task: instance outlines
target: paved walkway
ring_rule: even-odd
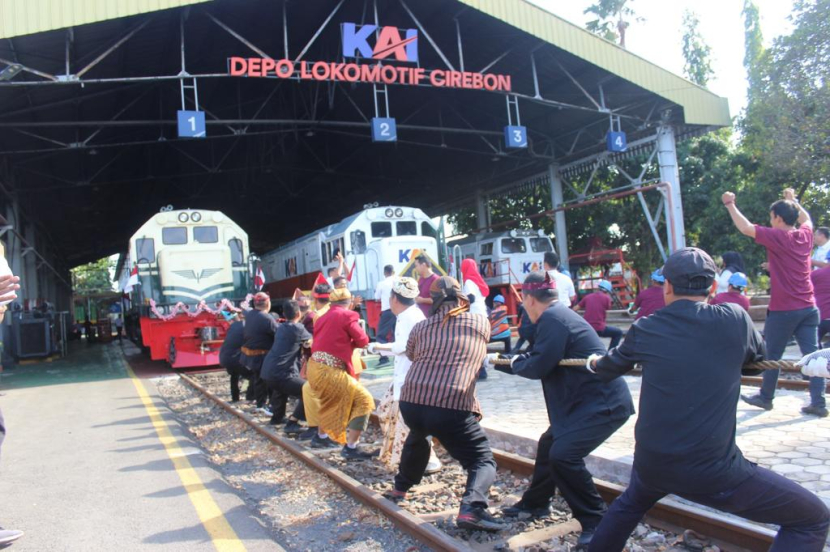
[[[774,410],[767,412],[739,402],[737,416],[737,442],[747,458],[773,470],[813,490],[830,506],[830,418],[820,419],[800,414],[800,409],[807,401],[807,392],[779,390],[776,397]],[[540,383],[490,370],[488,380],[477,383],[477,393],[484,412],[482,424],[488,432],[495,447],[526,456],[535,457],[535,446],[539,436],[548,428],[548,420]],[[627,483],[633,456],[635,415],[602,446],[593,453],[589,466],[597,477],[623,483]],[[391,367],[373,368],[376,362],[371,360],[369,370],[360,378],[378,400],[384,394],[391,380]],[[635,403],[639,401],[640,377],[625,376]],[[796,347],[789,347],[784,359],[799,359],[800,355]],[[758,390],[753,387],[743,387],[742,394],[755,394]]]
[[[132,378],[118,344],[75,347],[69,359],[14,368],[0,376],[0,404],[9,430],[3,446],[0,467],[0,526],[26,531],[25,536],[12,547],[13,552],[74,551],[130,551],[147,549],[176,551],[215,550],[222,552],[282,550],[244,502],[208,462],[201,450],[186,434],[166,408],[152,381]]]

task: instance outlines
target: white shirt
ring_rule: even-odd
[[[462,291],[464,295],[474,295],[475,301],[470,306],[470,314],[480,314],[486,316],[488,315],[484,297],[483,296],[478,285],[471,280],[468,280],[464,283]]]
[[[393,397],[395,401],[399,400],[402,387],[409,369],[412,363],[406,355],[406,348],[410,333],[415,325],[426,318],[419,306],[415,303],[397,316],[394,337],[394,341],[388,344],[392,349],[388,351],[384,350],[379,352],[385,356],[394,356],[395,360],[393,374]]]
[[[724,269],[715,279],[717,283],[716,294],[719,294],[728,292],[728,283],[729,279],[733,274],[732,270]]]
[[[827,256],[830,251],[830,241],[821,246],[817,246],[811,260],[822,262],[827,262]]]
[[[567,276],[554,269],[549,271],[548,272],[550,276],[555,282],[558,294],[558,301],[567,307],[571,307],[571,299],[569,298],[576,296],[575,288],[572,280]]]
[[[390,310],[390,297],[392,290],[395,277],[393,276],[389,276],[379,282],[376,288],[374,299],[381,301],[381,311]]]

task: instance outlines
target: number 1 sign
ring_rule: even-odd
[[[182,138],[206,138],[206,132],[205,113],[200,111],[177,111],[178,131],[178,136]]]
[[[394,118],[384,118],[376,117],[372,119],[372,138],[373,142],[393,142],[397,140],[396,121]]]

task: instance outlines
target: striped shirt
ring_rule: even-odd
[[[444,306],[434,315],[415,325],[408,339],[406,354],[413,362],[407,374],[401,393],[400,400],[405,402],[471,412],[480,415],[481,411],[475,392],[477,376],[486,355],[486,347],[490,337],[490,325],[486,316],[465,312],[444,322],[444,318],[451,306]]]

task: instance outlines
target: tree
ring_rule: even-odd
[[[76,267],[71,270],[73,285],[73,292],[77,294],[104,292],[114,291],[113,276],[111,271],[115,269],[115,263],[108,256],[97,261]]]
[[[585,25],[588,30],[612,42],[619,40],[619,45],[625,48],[626,31],[630,23],[628,19],[642,21],[629,6],[631,0],[600,0],[585,9],[582,13],[594,15],[596,19],[590,21]]]
[[[699,19],[693,11],[685,10],[683,18],[683,24],[684,32],[682,40],[682,47],[684,59],[684,72],[687,78],[696,84],[705,87],[714,73],[710,63],[711,49],[705,42],[699,32]]]
[[[749,83],[748,92],[748,97],[751,99],[760,83],[761,79],[762,68],[765,58],[765,50],[763,44],[763,39],[760,22],[760,14],[757,6],[753,0],[744,0],[742,14],[744,18],[745,38],[745,47],[744,66],[747,72],[747,78]]]

